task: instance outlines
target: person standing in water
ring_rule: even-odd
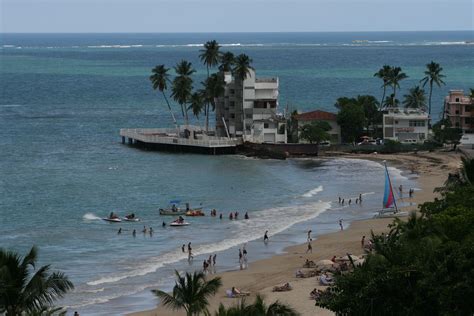
[[[222,213],[220,213],[219,218],[221,221],[223,217],[222,214]]]
[[[307,241],[310,241],[311,240],[311,236],[312,230],[310,230],[312,229],[308,230],[307,235]]]
[[[190,241],[188,244],[188,261],[191,261],[193,258],[191,243]]]
[[[343,228],[343,224],[342,221],[344,220],[340,219],[339,222],[340,229],[341,231],[345,228]]]
[[[116,233],[120,235],[122,232],[122,228],[119,228],[118,232]]]
[[[249,216],[247,211],[244,216],[244,219],[249,219]]]
[[[341,197],[339,195],[339,204],[341,204]]]
[[[183,253],[185,253],[185,244],[183,244],[181,248]]]
[[[151,226],[149,229],[149,234],[151,238],[153,234],[153,229]]]
[[[362,203],[362,194],[359,194],[359,203]]]
[[[134,229],[132,233],[132,236],[135,237],[136,237],[136,230]]]
[[[264,234],[264,243],[267,243],[269,239],[268,236],[268,230],[266,230]]]

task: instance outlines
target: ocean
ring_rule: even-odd
[[[66,273],[77,288],[58,303],[86,315],[111,315],[151,308],[157,303],[149,291],[154,288],[169,289],[173,286],[173,270],[183,271],[199,269],[209,254],[217,253],[217,271],[238,269],[238,248],[247,243],[250,261],[282,252],[285,247],[306,241],[306,230],[311,228],[316,235],[337,230],[339,218],[347,225],[353,220],[370,217],[382,204],[384,169],[380,163],[354,159],[290,159],[285,161],[252,159],[239,156],[209,156],[142,151],[120,144],[119,128],[168,126],[172,124],[161,96],[152,90],[148,77],[156,63],[172,66],[182,59],[190,60],[198,70],[195,76],[196,85],[205,78],[206,68],[199,63],[198,54],[203,42],[215,38],[226,50],[251,56],[258,76],[278,76],[280,80],[280,108],[336,110],[333,105],[338,97],[369,93],[381,98],[380,81],[372,76],[384,64],[401,66],[410,78],[401,82],[401,96],[422,78],[425,64],[433,60],[441,64],[446,75],[446,85],[433,91],[434,117],[439,117],[443,97],[451,89],[468,89],[474,86],[472,32],[375,32],[369,33],[132,34],[0,34],[0,125],[2,129],[0,140],[0,247],[26,252],[33,244],[39,247],[41,264],[50,264]],[[223,213],[223,220],[207,217],[189,219],[191,226],[180,229],[162,228],[161,223],[172,219],[159,216],[158,210],[174,198]],[[139,223],[112,224],[101,221],[112,211],[122,215],[133,212],[143,220]],[[416,177],[390,166],[394,186],[416,187]],[[339,206],[337,197],[354,198],[363,193],[363,205]],[[190,265],[179,247],[192,241],[195,259]],[[250,220],[228,221],[229,211],[249,212]],[[153,237],[140,233],[143,225],[154,227]],[[265,229],[270,231],[270,243],[264,247],[262,240]],[[134,239],[131,233],[134,228],[139,232]],[[116,235],[120,226],[124,233]]]

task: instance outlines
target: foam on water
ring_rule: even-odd
[[[322,191],[323,191],[323,187],[324,186],[320,185],[314,189],[311,190],[307,192],[302,195],[304,197],[312,197],[318,193]]]
[[[86,220],[100,220],[101,218],[92,213],[87,213],[83,215],[83,219]]]

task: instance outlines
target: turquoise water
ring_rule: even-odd
[[[214,37],[235,53],[244,52],[252,56],[259,75],[280,77],[280,104],[308,110],[318,107],[329,110],[337,97],[369,93],[381,96],[380,82],[371,76],[384,63],[402,66],[411,78],[400,84],[405,90],[422,78],[423,65],[433,59],[445,68],[447,85],[433,92],[435,113],[439,113],[442,97],[449,89],[474,87],[472,46],[464,42],[472,40],[471,32],[440,32],[436,33],[323,33],[267,34],[50,34],[46,35],[2,34],[0,53],[0,125],[2,129],[0,140],[0,246],[24,252],[33,244],[39,245],[41,263],[50,263],[70,276],[77,288],[60,303],[87,315],[117,314],[153,307],[156,302],[149,293],[150,288],[171,288],[173,270],[197,270],[210,253],[218,253],[218,271],[238,268],[237,249],[247,242],[251,261],[280,252],[286,246],[304,241],[308,227],[318,234],[337,229],[340,217],[347,221],[369,217],[381,204],[384,178],[383,167],[375,162],[340,159],[334,160],[292,159],[285,161],[261,160],[232,156],[217,157],[140,151],[120,144],[117,130],[124,127],[152,127],[172,124],[162,100],[151,88],[147,77],[154,64],[164,63],[170,66],[183,57],[197,66],[196,83],[204,78],[206,69],[198,64],[198,44]],[[206,217],[189,219],[192,225],[183,229],[161,228],[162,221],[172,219],[160,217],[157,210],[176,198],[217,209],[224,214],[224,220]],[[142,219],[141,223],[108,224],[99,219],[112,211],[122,215],[133,211]],[[354,197],[360,193],[364,194],[364,205],[341,208],[337,202],[337,196]],[[392,167],[395,186],[415,187],[417,182]],[[180,249],[181,244],[193,242],[196,259],[189,265]],[[251,220],[228,221],[228,212],[237,210],[249,212]],[[144,225],[155,228],[153,237],[139,233],[133,238],[130,230],[140,231]],[[265,248],[260,239],[268,228],[272,241]],[[369,40],[363,44],[354,44],[352,40]],[[119,237],[116,233],[120,226],[125,231]]]

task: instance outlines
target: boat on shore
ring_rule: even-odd
[[[383,201],[383,209],[377,212],[374,218],[390,218],[408,216],[408,212],[400,211],[397,206],[394,194],[393,195],[393,190],[390,177],[387,166],[384,160],[385,170],[385,187]]]

